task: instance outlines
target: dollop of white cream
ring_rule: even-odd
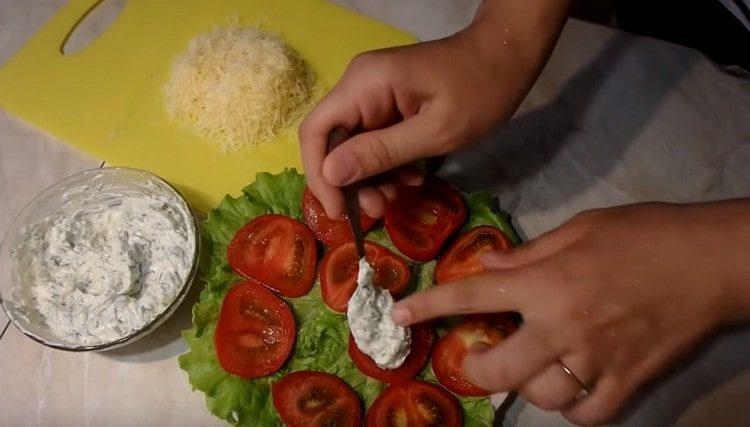
[[[389,292],[373,283],[374,270],[363,257],[359,262],[359,270],[356,289],[348,303],[347,316],[351,332],[359,349],[370,357],[382,369],[394,369],[400,367],[410,352],[411,342],[410,329],[396,324],[392,318],[394,301]]]

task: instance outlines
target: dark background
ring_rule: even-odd
[[[574,10],[574,16],[585,20],[616,27],[629,32],[654,37],[700,50],[710,58],[721,65],[736,65],[750,71],[750,33],[736,17],[717,0],[580,0]],[[750,18],[750,12],[741,0],[733,0],[744,13]]]

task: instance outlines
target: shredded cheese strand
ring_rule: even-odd
[[[233,27],[220,28],[198,36],[190,42],[185,52],[177,57],[173,64],[170,78],[164,87],[165,107],[171,119],[195,133],[217,143],[224,152],[234,151],[272,138],[283,128],[299,118],[311,103],[311,90],[314,78],[313,73],[297,53],[280,38],[251,27]]]

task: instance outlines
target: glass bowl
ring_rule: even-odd
[[[68,351],[102,351],[122,346],[146,336],[171,316],[187,294],[196,274],[200,247],[199,223],[182,195],[164,180],[152,173],[137,169],[118,167],[110,167],[85,171],[71,176],[53,185],[34,198],[21,212],[7,231],[0,247],[0,304],[15,327],[32,339],[47,346]],[[76,203],[75,199],[89,189],[103,184],[119,193],[130,194],[143,194],[146,190],[151,194],[167,197],[169,205],[183,218],[188,235],[188,244],[193,248],[186,248],[185,253],[190,269],[172,301],[142,327],[114,340],[92,344],[71,343],[54,335],[33,303],[29,283],[22,283],[13,253],[25,237],[27,226],[38,223],[65,203]],[[103,203],[107,200],[96,201]]]

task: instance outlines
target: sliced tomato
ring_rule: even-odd
[[[356,394],[346,383],[336,376],[327,373],[314,371],[297,371],[288,374],[272,385],[272,393],[273,403],[285,426],[294,427],[336,426],[338,427],[357,426],[361,425],[362,413],[361,405]]]
[[[467,217],[467,210],[465,202],[461,194],[444,181],[434,177],[428,179],[420,186],[404,186],[398,187],[396,199],[387,206],[385,214],[385,227],[395,246],[405,255],[414,260],[424,262],[435,258],[445,241],[458,229],[463,225]]]
[[[479,260],[482,254],[491,251],[509,251],[512,247],[512,243],[506,234],[496,227],[484,225],[475,227],[460,235],[448,248],[438,261],[435,273],[436,284],[442,284],[455,281],[484,271],[485,269]]]
[[[302,206],[304,221],[311,229],[316,239],[329,246],[335,246],[347,242],[353,242],[353,236],[346,215],[339,219],[333,219],[327,216],[323,207],[319,200],[315,197],[311,191],[306,187],[303,194]],[[365,232],[371,229],[375,224],[378,221],[368,216],[362,211],[360,211],[360,223],[363,231]]]
[[[462,426],[462,411],[457,399],[444,389],[434,384],[417,380],[408,380],[410,381],[390,385],[376,398],[366,415],[365,426],[373,427],[452,426]]]
[[[227,251],[228,262],[234,271],[246,277],[256,279],[271,289],[287,297],[297,297],[307,294],[314,283],[317,259],[317,247],[313,236],[309,229],[302,223],[284,215],[269,214],[257,217],[249,222],[236,233],[229,245]]]
[[[349,336],[348,352],[355,365],[363,374],[383,382],[390,383],[401,382],[412,378],[420,372],[427,361],[429,357],[433,341],[433,335],[431,327],[426,324],[419,324],[411,327],[411,335],[412,339],[410,352],[400,367],[393,369],[385,369],[381,368],[367,355],[360,351],[352,335]]]
[[[454,393],[464,396],[486,396],[491,393],[472,384],[466,379],[463,368],[464,359],[472,346],[480,342],[493,346],[499,343],[516,329],[513,313],[502,313],[495,315],[472,316],[460,323],[444,336],[438,340],[432,358],[432,364],[433,370],[439,382]]]
[[[218,360],[223,369],[232,374],[248,379],[262,377],[273,373],[280,369],[291,352],[295,340],[296,326],[290,309],[283,301],[256,281],[249,279],[233,286],[223,300],[215,332],[214,342]]]
[[[322,298],[331,309],[338,312],[346,312],[348,303],[356,288],[356,282],[359,269],[358,264],[358,258],[354,242],[337,246],[327,252],[321,261],[320,274]],[[411,273],[408,265],[405,260],[385,247],[369,241],[365,241],[365,257],[375,270],[374,283],[379,286],[390,291],[391,295],[397,296],[405,290],[411,278]]]

